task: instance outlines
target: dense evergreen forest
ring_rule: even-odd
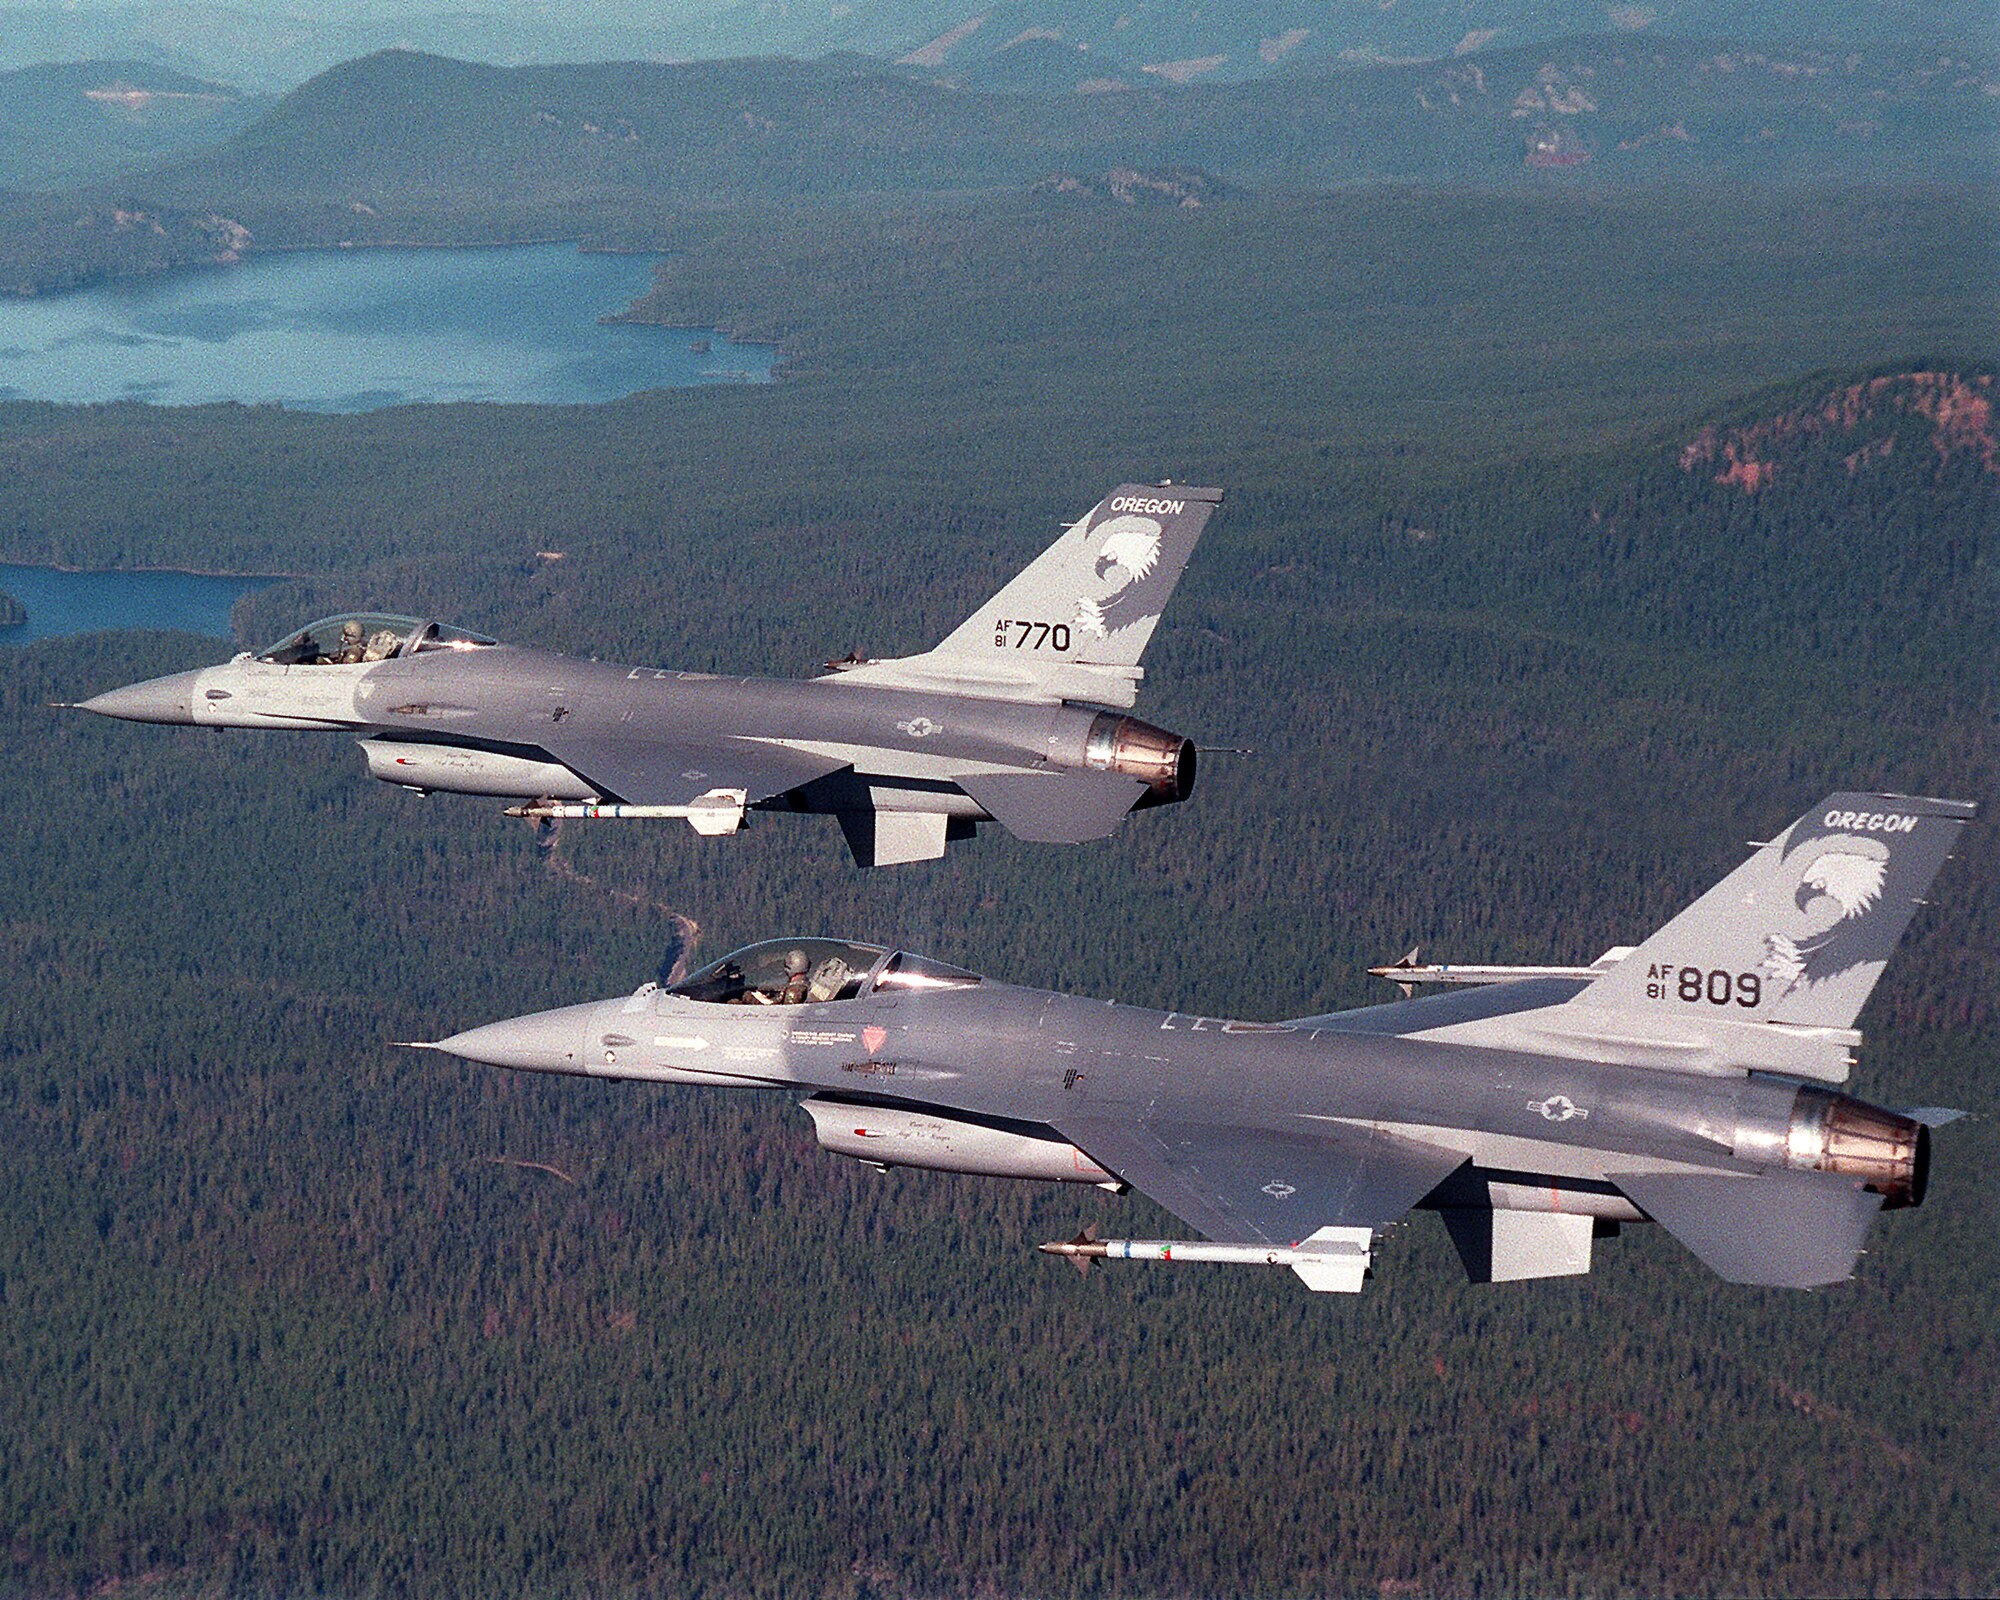
[[[1972,828],[1870,1006],[1856,1093],[1977,1113],[1941,1132],[1931,1200],[1879,1223],[1855,1283],[1810,1296],[1723,1286],[1656,1229],[1630,1228],[1585,1280],[1472,1289],[1430,1218],[1391,1234],[1366,1294],[1333,1304],[1275,1273],[1132,1268],[1079,1278],[1031,1249],[1091,1218],[1141,1235],[1175,1226],[1141,1200],[864,1169],[823,1154],[784,1097],[526,1079],[396,1049],[396,1043],[654,978],[690,918],[702,956],[793,928],[902,943],[1013,981],[1263,1019],[1386,997],[1362,970],[1419,942],[1439,959],[1586,960],[1655,926],[1832,786],[1992,797],[2000,768],[2000,475],[1990,199],[1947,189],[1247,196],[1185,214],[1044,194],[685,217],[641,320],[719,322],[784,340],[788,377],[767,389],[646,394],[601,407],[443,406],[329,417],[270,408],[0,405],[0,557],[293,572],[239,609],[244,644],[349,605],[431,612],[523,642],[691,668],[802,673],[853,646],[884,655],[931,643],[1113,481],[1165,474],[1230,490],[1151,651],[1140,713],[1218,746],[1194,798],[1080,850],[983,837],[938,863],[858,875],[826,818],[702,842],[680,827],[571,826],[548,852],[493,803],[388,791],[339,737],[227,736],[96,722],[47,704],[219,656],[219,642],[134,633],[0,651],[0,721],[14,789],[0,871],[0,1305],[2,1591],[13,1593],[1396,1594],[1989,1593],[2000,1576],[2000,1303],[1993,1232],[2000,860],[1991,817]]]

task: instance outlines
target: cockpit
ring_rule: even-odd
[[[979,975],[938,961],[883,947],[824,938],[767,941],[730,954],[663,992],[704,1003],[766,1006],[847,1001],[867,995],[942,991],[977,986]]]
[[[425,652],[480,649],[497,645],[496,639],[427,619],[392,614],[350,613],[317,620],[256,654],[259,662],[287,666],[350,665],[377,662]]]

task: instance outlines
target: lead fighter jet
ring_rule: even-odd
[[[833,663],[812,681],[734,678],[576,660],[413,617],[365,614],[330,617],[226,664],[114,689],[79,703],[84,710],[140,722],[355,732],[372,776],[406,787],[518,798],[510,814],[538,818],[681,818],[705,836],[736,832],[750,810],[834,813],[861,867],[935,858],[988,819],[1024,840],[1071,844],[1109,836],[1132,808],[1184,800],[1194,785],[1196,754],[1191,741],[1119,712],[1134,705],[1142,655],[1205,523],[1223,499],[1220,489],[1126,484],[1118,487],[932,651],[904,658]]]
[[[668,988],[496,1022],[423,1046],[499,1067],[659,1082],[768,1088],[799,1095],[823,1147],[873,1164],[1138,1188],[1204,1237],[1199,1240],[1098,1239],[1093,1229],[1040,1247],[1085,1267],[1101,1257],[1290,1265],[1314,1290],[1359,1290],[1378,1234],[1417,1207],[1439,1210],[1474,1282],[1587,1273],[1594,1243],[1630,1221],[1655,1220],[1727,1281],[1806,1288],[1850,1277],[1876,1210],[1919,1204],[1929,1165],[1929,1124],[1952,1114],[1898,1113],[1842,1094],[1860,1037],[1851,1026],[1973,805],[1938,799],[1840,793],[1825,800],[1645,942],[1557,976],[1496,970],[1459,992],[1277,1023],[1230,1021],[1016,988],[906,953],[832,939],[784,939],[745,949]]]

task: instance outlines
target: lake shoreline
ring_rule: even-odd
[[[0,567],[61,574],[65,576],[177,576],[268,583],[309,580],[320,575],[309,573],[269,573],[169,566],[86,567],[61,563],[27,560],[0,549]]]
[[[392,241],[252,250],[224,270],[191,268],[35,300],[0,301],[0,392],[7,400],[42,404],[279,405],[289,411],[352,415],[416,404],[601,404],[653,390],[775,384],[785,354],[776,342],[744,338],[736,327],[676,328],[632,314],[656,287],[657,250],[586,249],[572,240],[424,245]]]
[[[202,572],[179,568],[68,568],[8,561],[0,564],[0,588],[17,600],[26,612],[22,625],[0,629],[0,649],[10,650],[54,640],[98,633],[145,631],[189,633],[221,641],[241,643],[235,627],[235,611],[244,598],[287,581],[282,575]]]

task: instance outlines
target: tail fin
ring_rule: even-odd
[[[1597,980],[1571,1003],[1580,1009],[1636,1009],[1698,1015],[1714,1009],[1764,1022],[1842,1029],[1851,1027],[1962,827],[1977,809],[1969,802],[1875,794],[1835,794],[1820,803]]]
[[[1770,1070],[1843,1083],[1852,1065],[1853,1023],[1975,804],[1944,799],[1852,793],[1831,795],[1571,999],[1560,1004],[1435,1030],[1436,1037],[1699,1072]]]
[[[1112,491],[935,648],[923,655],[865,663],[845,670],[844,681],[931,688],[998,698],[1039,701],[1082,700],[1122,707],[1134,704],[1142,655],[1201,533],[1222,498],[1221,489],[1128,483]]]

